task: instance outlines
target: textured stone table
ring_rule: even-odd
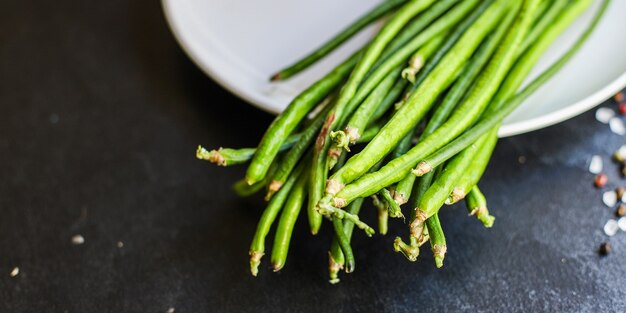
[[[172,306],[176,312],[438,312],[448,311],[497,312],[604,312],[626,310],[626,233],[610,239],[615,253],[602,259],[595,251],[604,238],[602,227],[613,211],[603,206],[586,167],[591,154],[607,155],[626,142],[587,113],[558,126],[501,141],[482,184],[497,220],[494,227],[487,231],[459,207],[445,209],[441,215],[450,248],[444,269],[436,270],[428,252],[416,263],[408,263],[402,256],[392,252],[393,235],[366,240],[360,232],[354,240],[358,270],[333,287],[326,280],[326,253],[331,231],[327,224],[319,238],[311,238],[302,224],[296,228],[287,266],[280,274],[272,274],[265,262],[257,279],[247,273],[247,248],[263,205],[256,199],[238,199],[230,190],[230,184],[243,175],[243,168],[227,169],[213,167],[194,159],[195,146],[248,146],[255,143],[272,117],[235,98],[202,74],[184,55],[166,26],[158,1],[40,1],[5,0],[0,3],[0,312],[165,312]],[[617,165],[606,163],[612,183],[626,183],[619,177]],[[86,239],[83,245],[72,245],[71,237],[79,233]],[[18,265],[20,274],[11,278],[9,274]],[[527,157],[524,165],[517,162],[520,155]]]

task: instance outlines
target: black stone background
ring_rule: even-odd
[[[326,251],[330,237],[328,224],[320,237],[312,238],[301,224],[296,228],[287,266],[281,273],[272,274],[265,262],[257,279],[247,272],[247,248],[263,206],[259,198],[239,199],[230,190],[230,184],[243,175],[243,168],[223,169],[193,159],[196,146],[252,146],[273,117],[250,106],[222,89],[197,69],[182,52],[167,27],[158,1],[58,1],[0,0],[0,312],[164,312],[172,306],[176,312],[454,312],[622,312],[626,310],[626,233],[610,239],[615,253],[601,259],[595,250],[606,238],[601,229],[613,211],[603,206],[586,167],[592,154],[604,155],[612,186],[625,183],[614,164],[608,163],[608,155],[626,141],[595,121],[592,111],[560,125],[500,141],[482,184],[498,221],[488,231],[457,206],[443,211],[442,218],[449,245],[445,268],[436,271],[428,251],[415,264],[392,252],[393,235],[367,240],[360,232],[354,240],[358,270],[333,287],[326,280]],[[72,245],[70,237],[81,233],[87,241],[81,246]],[[22,271],[15,279],[8,276],[14,265]],[[517,163],[520,154],[527,158],[526,164]],[[403,229],[395,220],[391,227]]]

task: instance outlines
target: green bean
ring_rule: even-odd
[[[378,212],[377,216],[378,226],[378,231],[380,235],[386,235],[388,231],[389,208],[387,203],[385,201],[381,201],[377,195],[371,195],[372,203],[376,208]],[[358,199],[363,199],[362,197]]]
[[[510,72],[493,101],[494,105],[487,109],[485,114],[489,114],[497,109],[505,100],[513,95],[522,84],[543,53],[547,50],[554,41],[571,23],[587,9],[593,0],[575,0],[561,11],[558,17],[549,27],[545,29],[539,37],[518,60],[515,67]]]
[[[411,237],[409,243],[404,243],[401,237],[396,237],[394,241],[394,249],[396,252],[400,252],[410,261],[416,261],[419,255],[420,250],[419,249],[421,245],[428,239],[428,229],[424,228],[422,231],[421,241],[418,241],[419,238]],[[429,173],[419,179],[418,183],[413,186],[411,206],[414,208],[417,207],[419,201],[424,195],[431,185],[433,178],[440,172],[441,168],[440,166],[437,171]],[[410,221],[414,220],[416,210],[411,210]],[[418,229],[414,231],[420,231]]]
[[[229,166],[243,164],[251,160],[257,149],[255,148],[242,148],[238,149],[224,148],[209,151],[202,146],[198,146],[196,153],[196,159],[205,160],[220,166]],[[278,152],[281,152],[289,149],[301,139],[302,134],[298,133],[288,137],[282,145],[280,145]]]
[[[375,125],[368,126],[362,136],[357,140],[357,144],[360,143],[366,143],[370,141],[380,130],[383,126],[379,124],[373,124]]]
[[[523,77],[526,77],[541,55],[553,40],[578,16],[590,5],[591,1],[586,0],[582,1],[578,1],[566,8],[557,12],[562,11],[558,19],[558,23],[552,25],[547,30],[539,39],[532,48],[532,54],[524,55],[523,59],[514,68],[501,87],[493,102],[496,104],[500,103],[505,99],[513,95],[517,89],[523,83]],[[453,203],[463,198],[478,181],[486,166],[489,158],[497,140],[497,128],[494,128],[489,134],[485,135],[491,137],[492,144],[486,151],[479,153],[483,156],[478,157],[475,164],[470,171],[464,175],[465,179],[460,180],[446,203]],[[446,160],[440,157],[429,159],[429,163],[423,162],[419,164],[417,172],[422,174],[424,169],[436,166]]]
[[[290,242],[294,226],[300,211],[304,203],[304,199],[306,196],[306,190],[307,176],[301,173],[297,179],[288,197],[283,209],[281,215],[276,231],[271,256],[271,262],[274,272],[281,270],[285,264],[287,257]]]
[[[457,202],[464,198],[478,182],[483,174],[487,166],[497,141],[497,128],[484,135],[487,137],[487,142],[483,147],[474,157],[470,165],[460,179],[456,182],[452,192],[446,201],[446,204],[452,204]]]
[[[358,154],[349,159],[343,167],[331,177],[327,186],[327,193],[331,195],[337,194],[337,198],[343,199],[346,204],[358,197],[376,192],[383,186],[387,186],[402,179],[416,162],[414,160],[434,151],[460,133],[466,125],[471,123],[477,114],[475,106],[480,110],[495,92],[498,82],[490,83],[492,79],[496,80],[505,73],[506,63],[488,66],[486,71],[482,74],[478,84],[486,95],[480,96],[481,92],[477,92],[468,98],[468,102],[461,106],[464,110],[458,110],[454,113],[449,121],[431,135],[427,137],[403,156],[392,160],[378,172],[365,175],[357,181],[343,188],[344,184],[351,182],[363,174],[374,163],[381,159],[401,137],[405,135],[413,124],[424,115],[436,97],[452,83],[449,78],[451,73],[457,72],[469,58],[482,40],[500,20],[507,7],[500,1],[496,1],[463,36],[429,76],[410,97],[407,102],[381,130],[377,136]],[[506,61],[508,44],[505,48],[501,47],[500,57],[494,58],[495,61]],[[440,137],[447,140],[441,144]],[[465,116],[473,112],[474,116]],[[452,134],[446,133],[449,131],[457,132]],[[377,184],[384,181],[384,185]]]
[[[250,269],[253,276],[258,275],[258,268],[261,259],[265,251],[265,239],[269,231],[277,216],[290,194],[290,192],[303,170],[303,166],[301,164],[291,175],[283,187],[270,201],[263,213],[260,219],[249,251],[250,259]]]
[[[333,239],[329,253],[329,275],[331,284],[335,284],[339,282],[338,273],[340,270],[344,268],[345,262],[345,257],[337,240],[337,238],[333,238]],[[351,203],[346,212],[353,214],[358,215],[364,201],[364,198],[360,198]],[[349,243],[353,233],[354,224],[347,220],[343,222],[343,230]]]
[[[447,248],[445,236],[442,229],[439,218],[437,213],[436,213],[426,220],[426,225],[428,230],[429,238],[435,262],[437,268],[441,268],[443,266],[443,262]]]
[[[389,44],[381,55],[377,63],[375,63],[374,68],[378,67],[383,62],[391,55],[398,50],[407,45],[407,43],[417,36],[436,19],[441,17],[445,13],[460,0],[440,0],[435,3],[429,8],[421,14],[416,17],[409,23],[405,26]]]
[[[327,121],[319,135],[313,155],[313,162],[310,173],[308,212],[310,226],[313,234],[318,232],[322,221],[322,217],[316,208],[317,204],[322,197],[324,190],[324,186],[328,176],[328,152],[330,148],[330,142],[327,138],[330,131],[334,129],[336,125],[341,125],[345,117],[351,110],[346,108],[356,92],[357,88],[383,50],[392,39],[411,18],[430,6],[436,0],[415,0],[408,3],[400,9],[385,25],[367,48],[339,93],[335,106],[328,116]]]
[[[302,132],[298,141],[279,163],[278,168],[275,173],[271,176],[271,181],[268,187],[268,192],[265,199],[271,198],[275,192],[279,190],[292,172],[297,163],[308,149],[324,122],[325,117],[332,107],[332,106],[329,102],[314,119],[310,125]]]
[[[395,9],[400,5],[406,2],[406,0],[386,0],[358,19],[338,34],[311,53],[295,63],[281,70],[272,76],[271,80],[274,81],[287,79],[307,68],[330,53],[347,40],[367,26]]]
[[[394,200],[391,194],[387,188],[382,188],[378,193],[385,201],[387,203],[388,213],[389,211],[389,216],[393,218],[404,218],[404,215],[403,215],[400,207]]]
[[[480,190],[478,186],[474,186],[469,193],[465,199],[467,208],[470,215],[476,216],[477,219],[483,223],[486,228],[491,228],[496,218],[490,214],[487,207],[487,202],[485,197]]]
[[[432,5],[435,0],[414,0],[409,2],[398,10],[397,12],[383,27],[367,48],[361,58],[356,65],[349,78],[341,90],[338,97],[335,113],[335,121],[342,121],[345,114],[344,110],[355,94],[360,84],[390,41],[391,41],[410,20],[412,18]]]
[[[397,67],[402,65],[410,55],[431,39],[444,32],[455,25],[467,15],[475,6],[478,0],[466,0],[454,8],[440,19],[435,22],[426,29],[387,58],[369,74],[366,80],[359,86],[358,90],[347,105],[349,113],[355,107],[378,85],[381,80],[385,78],[387,74]]]
[[[266,176],[268,168],[275,158],[278,152],[280,147],[285,140],[293,131],[312,108],[323,99],[334,89],[341,83],[354,67],[361,56],[361,52],[357,52],[348,59],[295,98],[288,106],[272,123],[261,140],[246,173],[246,181],[250,185],[262,179]]]
[[[382,101],[377,107],[377,108],[370,118],[370,123],[379,120],[391,107],[399,98],[408,82],[400,77],[395,83],[389,92]]]
[[[536,41],[539,37],[549,26],[557,21],[557,17],[565,8],[568,4],[569,0],[555,0],[550,2],[550,5],[548,5],[546,10],[540,16],[536,17],[536,22],[533,26],[531,30],[523,42],[519,50],[522,52],[526,51],[528,47]],[[543,1],[543,3],[547,3],[549,1]]]
[[[424,195],[419,199],[415,208],[415,217],[410,223],[411,236],[419,239],[426,220],[437,213],[448,197],[455,183],[463,173],[471,162],[472,158],[484,145],[486,140],[483,139],[478,141],[465,149],[455,156],[449,161]]]
[[[370,94],[354,113],[348,122],[343,131],[331,132],[331,137],[334,141],[336,147],[349,151],[349,146],[355,144],[357,140],[361,137],[361,134],[367,125],[371,116],[374,112],[380,103],[389,92],[401,70],[400,67],[389,74]]]
[[[324,187],[324,183],[328,174],[329,168],[327,164],[328,151],[327,146],[328,141],[326,139],[328,133],[335,118],[333,111],[331,111],[329,116],[327,117],[320,133],[317,137],[313,151],[313,161],[310,170],[307,212],[308,220],[311,232],[314,236],[318,233],[322,223],[322,217],[316,209],[317,203],[321,197]]]
[[[396,205],[400,205],[405,204],[409,196],[410,192],[407,192],[407,188],[412,188],[412,181],[410,182],[407,180],[403,180],[398,183],[395,189],[393,198]],[[402,138],[394,150],[391,158],[396,158],[401,156],[407,152],[411,147],[415,138],[415,132],[419,126],[417,126],[415,130],[409,133]]]
[[[414,80],[412,85],[409,85],[405,94],[407,98],[426,78],[430,73],[439,63],[465,33],[476,21],[488,7],[492,4],[493,0],[486,0],[488,1],[483,1],[469,17],[461,22],[449,35],[433,57],[427,63],[424,68]]]
[[[332,217],[332,221],[335,233],[335,237],[340,247],[345,258],[345,268],[347,273],[353,272],[355,267],[355,261],[353,252],[346,234],[344,231],[343,226],[342,220],[336,217]]]
[[[515,16],[514,10],[505,19],[496,30],[479,48],[466,67],[457,81],[453,85],[441,104],[436,109],[429,121],[421,136],[422,137],[430,135],[448,119],[453,110],[463,99],[472,84],[493,53],[497,46],[508,29]],[[410,197],[416,177],[412,174],[408,174],[398,183],[394,198],[398,204],[404,204]]]
[[[247,197],[251,196],[255,194],[261,190],[267,185],[267,181],[261,181],[256,183],[252,185],[248,185],[243,178],[240,180],[234,183],[232,187],[238,196],[243,197]]]
[[[592,21],[585,31],[569,49],[569,50],[554,63],[514,96],[502,102],[498,109],[483,115],[479,121],[462,135],[450,142],[427,158],[424,162],[428,162],[430,158],[449,158],[465,148],[491,129],[498,126],[506,116],[514,110],[525,100],[563,68],[580,49],[596,28],[611,1],[609,0],[604,0],[599,10],[594,17]],[[524,63],[524,57],[517,63],[520,64]],[[532,54],[532,48],[525,55]],[[527,60],[532,58],[528,57]]]
[[[416,83],[416,76],[418,72],[422,69],[426,62],[436,51],[444,41],[446,34],[440,34],[435,37],[428,42],[414,53],[409,60],[407,67],[402,70],[401,74],[403,78],[414,84]]]

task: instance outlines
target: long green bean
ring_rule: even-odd
[[[470,215],[476,216],[477,219],[483,223],[486,228],[491,228],[495,220],[494,216],[490,215],[489,211],[487,207],[487,202],[485,197],[478,187],[479,186],[474,186],[470,192],[465,199],[467,208]]]
[[[360,52],[354,54],[348,59],[295,98],[288,106],[272,123],[261,140],[246,173],[246,182],[251,185],[265,177],[270,165],[274,160],[281,146],[285,140],[314,106],[321,101],[334,89],[339,85],[354,67],[361,56]]]
[[[274,272],[281,270],[285,264],[287,257],[290,243],[294,226],[300,211],[304,203],[304,199],[306,196],[306,187],[307,179],[306,175],[301,173],[297,179],[289,195],[282,211],[280,219],[276,230],[271,257],[271,262]]]
[[[349,159],[344,166],[330,178],[326,188],[327,194],[334,195],[343,189],[344,184],[351,182],[365,173],[371,166],[377,162],[394,147],[397,143],[427,111],[435,100],[451,83],[450,76],[458,71],[469,58],[480,42],[499,21],[507,6],[500,1],[496,1],[476,22],[465,34],[428,77],[418,88],[371,142],[358,154]],[[411,158],[412,152],[419,146],[421,151],[423,145],[419,145],[412,149],[404,156],[395,159],[381,169],[389,168],[389,164]],[[409,171],[402,169],[395,171],[395,175],[401,177],[391,183],[399,181]],[[376,173],[364,175],[364,178],[376,175]],[[349,191],[355,188],[357,184],[353,184]],[[409,169],[413,164],[407,161]],[[355,197],[362,196],[358,192]],[[380,188],[370,193],[377,192]],[[339,198],[348,199],[343,196]],[[350,197],[350,201],[355,199]]]
[[[390,12],[408,0],[386,0],[348,26],[347,28],[342,31],[318,48],[303,58],[291,65],[279,71],[271,77],[271,81],[285,80],[307,68],[330,53],[347,40],[367,26]]]

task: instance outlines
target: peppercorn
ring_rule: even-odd
[[[623,102],[624,100],[624,94],[622,92],[618,92],[618,93],[614,95],[614,100],[619,103]]]
[[[621,187],[617,187],[615,190],[617,197],[620,201],[626,192],[626,188],[619,186]]]
[[[618,110],[621,115],[626,115],[626,103],[622,102],[623,103],[619,103],[618,108]]]
[[[606,174],[602,173],[601,173],[597,175],[594,181],[595,186],[599,188],[604,187],[608,181],[608,178]]]
[[[611,253],[612,249],[611,245],[607,242],[603,242],[600,246],[599,251],[598,251],[600,255],[605,256]]]
[[[617,217],[621,217],[626,216],[626,205],[622,204],[620,204],[617,208],[615,212],[615,214]]]

